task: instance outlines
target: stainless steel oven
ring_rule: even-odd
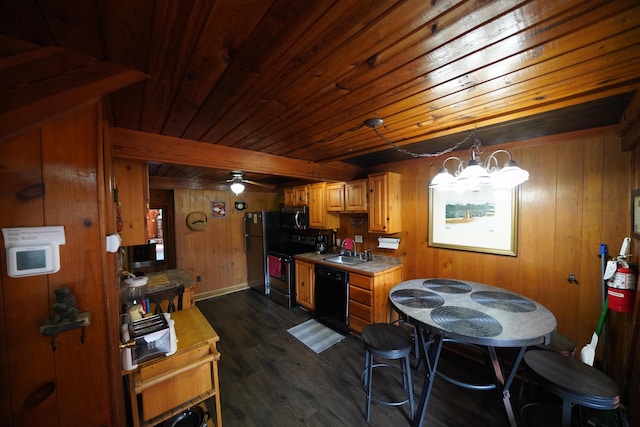
[[[292,255],[282,254],[275,252],[267,251],[267,265],[269,285],[270,291],[269,296],[276,302],[290,309],[295,305],[295,290],[294,259]]]
[[[302,253],[306,253],[314,251],[316,243],[316,237],[312,235],[295,233],[297,234],[293,234],[281,235],[277,241],[273,241],[270,247],[268,245],[266,260],[268,281],[270,290],[269,295],[274,301],[287,307],[291,308],[296,305],[295,298],[295,260],[294,255]]]

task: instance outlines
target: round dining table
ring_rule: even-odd
[[[443,343],[448,341],[479,346],[488,350],[495,379],[495,386],[501,393],[507,417],[511,426],[516,426],[509,390],[527,347],[548,344],[557,326],[555,316],[544,306],[526,297],[502,288],[472,281],[440,278],[425,278],[405,281],[393,287],[389,293],[390,302],[395,311],[407,322],[415,326],[423,360],[429,372],[425,377],[412,426],[422,426],[434,379],[436,375]],[[496,351],[498,347],[519,348],[518,354],[506,378]]]

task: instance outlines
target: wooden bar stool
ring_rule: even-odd
[[[370,410],[372,401],[385,405],[398,406],[410,403],[410,418],[413,419],[414,411],[414,399],[409,356],[414,348],[411,335],[403,328],[389,323],[375,323],[365,327],[360,335],[365,348],[365,367],[361,376],[363,385],[366,390],[366,402],[365,417],[368,423],[370,419]],[[372,395],[373,369],[381,367],[399,369],[402,375],[402,384],[408,398],[398,401],[388,401],[377,398]],[[401,360],[401,368],[387,363],[374,363],[374,357],[387,360]]]
[[[549,391],[562,399],[562,427],[569,427],[571,423],[571,409],[574,404],[600,410],[613,410],[618,408],[620,404],[620,396],[618,387],[613,380],[600,371],[572,357],[567,357],[558,352],[543,350],[530,350],[525,353],[524,362],[534,380],[543,388]]]

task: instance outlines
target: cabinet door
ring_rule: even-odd
[[[344,202],[346,211],[355,212],[367,212],[368,208],[368,201],[367,180],[366,179],[345,183],[345,200]]]
[[[116,184],[118,191],[118,200],[120,207],[120,211],[119,216],[122,223],[122,229],[120,233],[122,241],[122,246],[143,245],[147,243],[146,232],[146,218],[148,210],[148,202],[149,198],[148,185],[148,172],[147,163],[144,161],[125,159],[115,159],[115,168]]]
[[[344,194],[345,184],[341,182],[336,183],[328,183],[326,187],[327,201],[327,211],[339,212],[345,210],[345,205]]]
[[[312,311],[315,309],[314,292],[314,264],[301,261],[296,261],[295,265],[296,271],[296,301],[302,306]]]
[[[295,205],[298,206],[307,206],[309,203],[309,186],[305,185],[303,186],[299,186],[294,188],[295,196]]]
[[[368,185],[369,185],[369,231],[372,232],[389,234],[396,233],[401,231],[400,183],[400,174],[389,172],[386,173],[369,175]]]
[[[284,191],[284,205],[287,206],[295,206],[296,202],[296,196],[295,189],[293,188],[285,188]]]
[[[309,185],[309,228],[323,229],[336,228],[339,226],[339,214],[335,212],[328,212],[326,200],[326,182],[322,182]]]

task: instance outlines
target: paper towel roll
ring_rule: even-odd
[[[391,238],[379,237],[378,240],[378,248],[393,249],[398,249],[400,239],[398,238]]]

